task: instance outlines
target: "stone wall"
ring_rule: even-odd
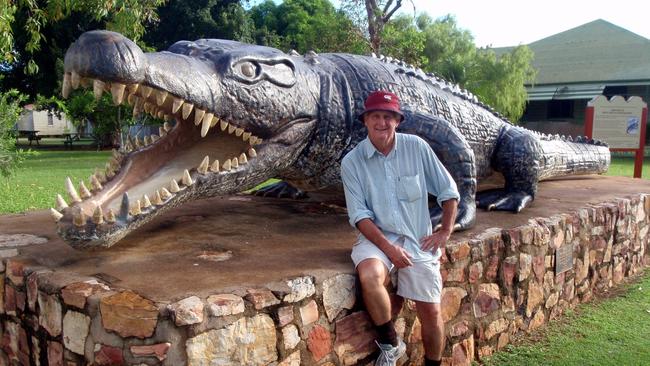
[[[355,278],[349,274],[341,274],[316,282],[313,276],[305,276],[269,284],[264,288],[253,288],[200,298],[193,296],[164,303],[155,303],[127,289],[110,288],[98,279],[80,277],[46,268],[29,266],[18,257],[6,260],[0,267],[0,326],[2,334],[0,365],[183,365],[351,365],[369,363],[374,349],[372,327],[355,291]],[[530,332],[562,314],[567,309],[589,300],[595,292],[617,285],[626,277],[638,273],[650,260],[647,253],[650,222],[650,195],[640,195],[580,209],[574,213],[530,220],[527,225],[508,229],[492,228],[467,241],[449,243],[443,258],[444,289],[442,303],[447,338],[445,364],[468,365],[472,360],[489,355],[508,344],[514,334]],[[415,317],[413,304],[407,301],[396,322],[399,332],[408,343],[408,363],[418,365],[423,356],[419,324]],[[555,250],[567,246],[573,255],[573,266],[568,271],[555,275]]]

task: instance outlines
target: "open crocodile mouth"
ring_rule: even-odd
[[[262,139],[235,122],[222,119],[210,111],[160,89],[144,84],[126,84],[82,77],[75,72],[65,74],[63,84],[63,96],[67,97],[71,90],[81,86],[92,87],[96,98],[100,98],[104,92],[110,92],[115,105],[126,103],[133,107],[134,116],[144,112],[164,121],[157,134],[128,139],[119,151],[114,150],[111,158],[104,169],[98,169],[89,178],[88,185],[82,180],[76,187],[70,179],[66,178],[66,188],[70,204],[59,194],[56,198],[56,208],[51,208],[51,214],[59,223],[59,233],[74,246],[109,246],[126,234],[125,227],[137,222],[145,223],[152,214],[169,206],[173,206],[198,193],[193,193],[197,185],[211,182],[237,179],[256,160],[257,154],[255,146],[262,143]]]

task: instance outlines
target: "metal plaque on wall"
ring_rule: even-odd
[[[564,245],[557,249],[555,253],[555,273],[556,275],[567,271],[573,269],[573,245]]]

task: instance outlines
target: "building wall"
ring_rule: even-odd
[[[56,115],[48,113],[47,111],[36,111],[28,110],[22,115],[20,120],[16,123],[17,130],[32,131],[38,131],[38,134],[43,136],[52,135],[54,136],[66,133],[76,133],[77,131],[74,125],[62,114],[62,118],[58,118]]]

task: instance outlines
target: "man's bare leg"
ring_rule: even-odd
[[[362,293],[365,305],[372,320],[375,325],[381,325],[391,320],[391,304],[389,295],[386,286],[389,280],[389,276],[388,270],[385,265],[381,260],[373,258],[363,260],[357,267],[357,270],[361,284]]]
[[[421,327],[422,339],[426,358],[430,360],[441,360],[444,347],[444,324],[439,303],[429,303],[416,301],[416,307],[417,315],[421,323]]]

